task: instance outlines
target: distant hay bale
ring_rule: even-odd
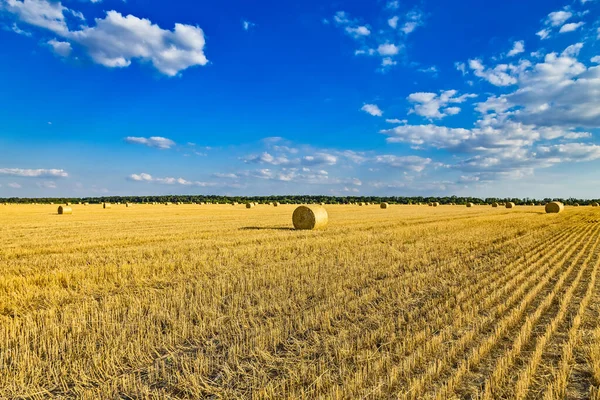
[[[324,207],[320,206],[300,206],[295,209],[292,218],[294,228],[298,230],[307,230],[320,229],[326,227],[328,220],[328,214]]]
[[[590,205],[593,207],[598,207],[599,205],[599,203],[595,202],[594,202]]]
[[[363,206],[366,204],[364,202],[360,202],[359,205],[359,206]]]
[[[575,207],[579,207],[579,203],[574,203],[573,206]]]
[[[111,204],[109,203],[103,203],[103,207],[104,209],[108,209],[111,208]]]
[[[323,206],[326,204],[324,202],[320,202],[320,205]]]
[[[495,203],[492,203],[492,207],[497,208],[499,204],[497,202],[493,202]]]
[[[515,203],[513,202],[507,202],[505,206],[507,208],[513,208],[515,207]]]
[[[132,203],[126,203],[125,206],[128,207],[132,207]]]
[[[427,204],[429,205],[427,206],[433,206],[433,203],[431,202]]]
[[[441,204],[438,202],[433,202],[432,205],[433,207],[437,207]]]
[[[389,205],[387,202],[383,202],[381,203],[380,204],[380,208],[383,209],[387,209]]]
[[[469,207],[467,208],[473,207],[474,204],[470,202],[468,202],[467,204],[466,202],[466,207]]]
[[[58,209],[58,213],[59,215],[68,214],[72,214],[72,208],[67,206],[59,206]]]
[[[546,204],[545,208],[545,212],[548,213],[559,213],[563,211],[564,209],[564,204],[560,202],[551,202]]]
[[[273,205],[275,207],[277,207],[281,204],[278,202],[274,202]]]
[[[87,202],[86,202],[82,205],[87,206],[90,204]]]
[[[254,207],[255,206],[254,203],[246,203],[246,208],[247,208],[249,209]]]
[[[67,206],[71,206],[71,203],[67,202],[64,204]]]

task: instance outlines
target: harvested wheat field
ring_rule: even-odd
[[[73,215],[57,215],[55,206],[9,206],[0,211],[0,398],[161,399],[165,398],[264,399],[498,398],[559,399],[597,398],[600,381],[600,209],[590,207],[568,208],[560,214],[546,214],[543,207],[490,208],[394,206],[386,208],[325,205],[330,220],[325,230],[293,230],[291,215],[297,206],[259,207],[247,211],[245,204],[167,207],[141,204],[131,208],[114,204],[109,213],[99,205],[73,205]]]

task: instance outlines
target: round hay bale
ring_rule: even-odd
[[[432,206],[435,207],[439,206],[440,203],[438,202],[434,202],[433,201]]]
[[[383,209],[387,209],[389,205],[387,202],[383,202],[380,204],[380,208]]]
[[[599,205],[599,203],[595,202],[594,202],[590,205],[593,207],[598,207]]]
[[[132,204],[131,203],[127,203],[125,204],[127,208],[130,207],[132,207]]]
[[[254,207],[254,203],[246,203],[246,208],[247,208],[249,209]]]
[[[515,207],[515,203],[513,202],[507,202],[505,206],[507,208],[513,208]]]
[[[111,208],[111,204],[109,203],[103,203],[103,208],[105,209],[109,209]]]
[[[281,204],[278,202],[274,202],[273,205],[275,207],[277,207]]]
[[[474,204],[472,202],[468,202],[467,204],[466,202],[466,207],[470,208],[473,207]]]
[[[564,207],[563,203],[559,202],[551,202],[546,204],[545,208],[545,212],[548,213],[559,213],[563,211]]]
[[[58,209],[58,213],[59,215],[68,214],[72,214],[72,208],[67,206],[59,206]]]
[[[495,203],[492,203],[492,207],[497,208],[498,207],[498,203],[497,202],[493,202]]]
[[[575,207],[579,207],[579,203],[574,203],[573,206]]]
[[[298,230],[307,230],[320,229],[326,227],[328,220],[328,214],[324,207],[318,206],[300,206],[295,209],[292,218],[294,228]]]

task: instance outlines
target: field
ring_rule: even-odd
[[[598,398],[600,378],[600,208],[568,206],[562,214],[544,214],[543,207],[519,206],[511,210],[486,206],[389,206],[328,206],[329,224],[325,231],[292,231],[292,205],[245,207],[241,205],[115,205],[108,211],[97,205],[73,205],[74,215],[56,216],[56,205],[0,205],[0,398],[166,399],[171,398],[339,399],[436,398],[527,398],[531,399]]]

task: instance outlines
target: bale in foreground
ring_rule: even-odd
[[[564,206],[563,203],[559,202],[551,202],[547,204],[546,203],[545,209],[546,213],[559,213],[563,211],[564,210]]]
[[[513,208],[515,207],[515,203],[513,202],[510,202],[506,203],[505,207],[508,208]]]
[[[386,209],[388,208],[388,204],[387,202],[383,202],[380,204],[380,208],[382,209]]]
[[[306,230],[320,229],[326,227],[328,220],[328,215],[326,209],[320,206],[300,206],[295,209],[292,217],[293,223],[295,229]]]
[[[58,209],[58,213],[59,215],[68,214],[72,214],[72,208],[67,206],[59,206]]]

